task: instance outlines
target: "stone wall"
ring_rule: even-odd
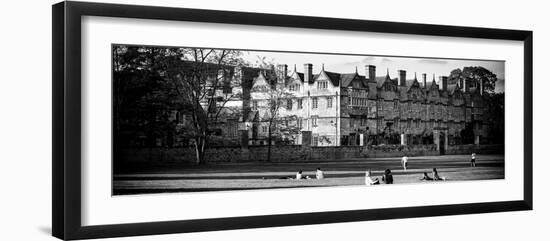
[[[320,161],[326,161],[343,159],[362,158],[397,157],[405,155],[412,156],[427,156],[440,155],[436,145],[410,145],[406,146],[396,145],[387,145],[371,146],[368,148],[356,146],[324,147],[304,147],[297,145],[290,145],[286,146],[272,146],[271,155],[271,162]],[[120,156],[121,160],[114,163],[124,165],[154,164],[157,165],[170,165],[178,163],[191,164],[195,162],[195,152],[193,148],[150,148],[146,149],[125,149],[120,151]],[[247,148],[233,147],[228,147],[212,148],[207,150],[206,157],[207,161],[211,163],[266,161],[268,148],[265,146],[252,146]],[[480,154],[490,154],[503,153],[504,149],[502,145],[459,145],[447,147],[446,154],[470,154],[473,152]]]
[[[427,145],[408,145],[404,146],[400,145],[386,145],[370,146],[366,153],[365,157],[373,158],[386,157],[397,157],[405,155],[410,156],[430,156],[439,155],[439,151],[437,149],[437,145],[433,144]]]
[[[499,144],[487,145],[475,145],[472,144],[468,145],[449,145],[445,151],[445,154],[449,155],[468,154],[474,153],[479,154],[504,154],[504,145]]]

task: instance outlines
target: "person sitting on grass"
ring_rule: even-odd
[[[298,180],[303,179],[302,170],[301,171],[300,169],[296,175],[296,180]]]
[[[308,176],[304,176],[302,173],[302,170],[299,170],[296,175],[296,180],[305,179],[312,179]]]
[[[369,170],[367,170],[365,174],[365,185],[369,186],[374,185],[380,184],[380,180],[379,182],[378,178],[372,179],[371,175],[371,171]]]
[[[447,179],[444,177],[440,177],[438,174],[438,172],[436,168],[433,168],[432,174],[433,176],[433,180],[436,181],[442,180],[444,181]]]
[[[425,173],[424,171],[423,176],[420,180],[426,181],[430,181],[434,179],[428,175],[426,171]]]
[[[316,173],[316,179],[321,180],[319,179],[324,179],[324,175],[323,171],[319,168],[317,168]]]
[[[393,184],[393,177],[391,173],[391,170],[390,169],[386,169],[384,175],[382,177],[382,181],[386,184]]]

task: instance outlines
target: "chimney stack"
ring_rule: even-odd
[[[282,65],[278,65],[278,81],[280,82],[284,82],[288,73],[288,66],[285,64],[280,64]]]
[[[425,73],[422,74],[423,84],[424,88],[427,88],[427,74]]]
[[[448,81],[448,77],[446,76],[440,76],[439,79],[440,79],[440,83],[442,86],[442,90],[445,91],[446,91],[448,86],[447,85]]]
[[[309,83],[312,81],[313,77],[312,73],[312,69],[313,67],[311,63],[308,63],[304,64],[304,82]]]
[[[402,86],[406,86],[406,71],[404,70],[398,70],[399,81],[399,85]]]
[[[376,66],[372,65],[366,65],[365,68],[365,73],[366,79],[367,79],[372,82],[374,82],[376,77]]]

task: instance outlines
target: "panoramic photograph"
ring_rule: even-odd
[[[326,187],[357,185],[383,189],[385,185],[416,184],[442,184],[450,182],[505,179],[504,142],[505,138],[504,103],[505,62],[500,60],[433,58],[425,56],[384,56],[365,53],[313,53],[213,48],[112,44],[112,195],[256,190],[260,189]]]

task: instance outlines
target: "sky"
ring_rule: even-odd
[[[365,75],[365,65],[376,65],[376,76],[385,76],[388,70],[391,78],[397,77],[398,70],[407,70],[407,79],[413,79],[416,71],[417,79],[421,81],[422,73],[426,73],[428,77],[428,82],[432,80],[434,73],[437,82],[439,76],[448,76],[453,69],[469,66],[481,66],[496,74],[498,79],[495,90],[497,92],[502,92],[504,88],[504,84],[505,74],[503,61],[479,60],[445,59],[409,57],[376,56],[362,55],[317,54],[307,53],[298,53],[255,51],[244,51],[243,58],[247,61],[253,64],[257,62],[258,58],[265,58],[267,61],[278,64],[288,64],[289,75],[294,69],[295,64],[298,72],[304,72],[304,63],[309,63],[313,64],[313,73],[316,74],[320,72],[323,65],[326,71],[341,73],[353,73],[357,69],[359,74]]]

